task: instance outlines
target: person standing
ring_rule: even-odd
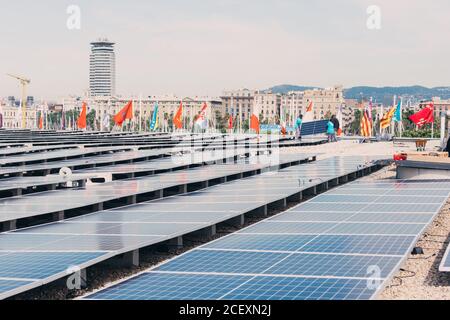
[[[335,133],[334,125],[332,121],[332,119],[330,119],[327,124],[327,129],[328,143],[333,142],[334,137]]]
[[[297,118],[295,123],[296,137],[297,139],[301,140],[301,131],[303,120],[303,116],[301,113]]]
[[[338,119],[337,119],[335,115],[332,116],[330,121],[333,123],[335,132],[333,136],[333,141],[336,142],[337,142],[337,138],[338,132],[340,128],[340,124]]]

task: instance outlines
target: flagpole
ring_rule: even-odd
[[[140,92],[139,97],[139,132],[142,132],[142,95]]]

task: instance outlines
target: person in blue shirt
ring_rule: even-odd
[[[334,141],[335,131],[334,124],[330,119],[327,124],[327,130],[328,142],[332,142]]]
[[[297,139],[301,140],[301,129],[303,120],[303,116],[301,113],[297,118],[295,123],[296,137]]]

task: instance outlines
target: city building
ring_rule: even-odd
[[[323,119],[331,115],[336,115],[338,111],[340,106],[344,103],[343,90],[343,86],[340,85],[329,88],[323,89],[318,89],[308,90],[304,91],[303,100],[303,112],[305,112],[308,105],[312,102],[313,104],[313,119],[318,120]]]
[[[280,113],[282,120],[286,122],[289,125],[294,126],[296,120],[299,115],[303,113],[303,99],[304,95],[303,91],[292,91],[281,96],[281,108]]]
[[[281,100],[281,95],[276,93],[268,92],[261,91],[256,93],[254,97],[254,101],[253,106],[255,114],[258,114],[263,123],[272,124],[278,124],[280,118]],[[245,115],[245,119],[249,119],[249,115],[247,112]],[[253,110],[250,111],[253,113]]]
[[[91,43],[90,66],[89,81],[90,95],[94,97],[99,96],[112,96],[115,94],[116,76],[115,55],[114,48],[115,43],[111,42],[106,39],[101,39]]]
[[[64,109],[66,111],[72,110],[81,111],[82,102],[86,102],[87,106],[87,112],[95,111],[96,120],[99,125],[103,122],[106,117],[113,118],[129,101],[133,101],[133,113],[135,117],[135,122],[139,123],[139,117],[141,120],[141,128],[147,128],[153,113],[155,104],[158,103],[158,112],[161,126],[168,126],[178,109],[182,101],[183,105],[183,115],[187,127],[193,123],[193,119],[198,115],[201,110],[204,103],[207,104],[206,114],[208,119],[212,120],[214,125],[217,113],[222,113],[222,102],[220,98],[206,97],[186,97],[182,98],[174,96],[150,96],[141,98],[137,97],[121,97],[115,96],[109,97],[103,96],[86,98],[76,97],[67,97],[63,99]]]
[[[241,89],[239,90],[225,91],[221,97],[222,105],[222,115],[225,116],[232,115],[238,117],[240,114],[242,121],[249,119],[253,109],[254,101],[255,96],[258,91],[257,90]]]
[[[1,128],[10,129],[22,129],[22,114],[21,107],[15,106],[9,104],[5,104],[1,103],[0,106],[0,112],[2,120]],[[34,105],[32,106],[26,106],[26,128],[31,129],[36,129],[38,124],[37,123],[37,109]]]

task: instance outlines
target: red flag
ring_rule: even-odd
[[[228,125],[228,129],[233,129],[233,118],[231,115],[229,118]]]
[[[86,117],[87,109],[86,104],[84,101],[82,104],[82,110],[78,119],[77,120],[77,125],[79,129],[85,129],[86,127]]]
[[[311,101],[308,106],[306,110],[306,112],[312,112],[313,108],[313,102]]]
[[[176,128],[181,129],[183,127],[182,123],[182,119],[183,107],[182,102],[181,102],[176,114],[173,119],[173,124],[174,124]]]
[[[43,112],[40,113],[39,125],[39,129],[41,129],[42,131],[43,127]]]
[[[258,117],[254,114],[252,114],[250,121],[250,129],[253,129],[258,135],[260,132],[260,125]]]
[[[132,101],[129,101],[126,106],[119,111],[114,117],[114,121],[116,125],[121,126],[126,119],[132,120],[133,116],[132,105]]]
[[[434,121],[434,105],[435,104],[431,103],[427,105],[427,107],[409,117],[410,120],[416,124],[419,128],[428,123],[433,123]]]

